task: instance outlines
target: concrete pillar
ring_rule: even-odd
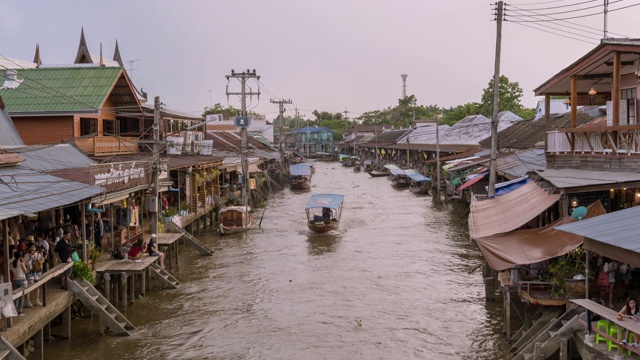
[[[135,274],[130,275],[132,276],[128,276],[128,287],[129,299],[128,303],[131,304],[133,304],[135,300]]]
[[[105,273],[103,276],[104,282],[105,280],[105,285],[104,296],[107,300],[107,301],[111,302],[111,277],[109,273]]]
[[[69,305],[62,313],[61,315],[62,319],[62,337],[66,338],[70,340],[71,338],[71,308]]]
[[[143,270],[143,271],[140,275],[140,295],[144,297],[145,295],[146,283],[147,269],[149,268],[147,268]]]
[[[42,360],[44,359],[44,338],[43,329],[41,329],[35,333],[33,338],[34,344],[34,351],[31,357],[29,358],[33,359],[37,359]]]
[[[126,312],[127,304],[127,276],[126,272],[121,272],[119,281],[120,287],[121,302],[121,306],[124,307],[124,311]]]
[[[103,314],[101,311],[98,315],[99,327],[99,333],[102,335],[106,334],[105,333],[105,328]]]
[[[568,360],[568,339],[565,337],[560,337],[560,345],[559,360]]]

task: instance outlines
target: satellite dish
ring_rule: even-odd
[[[572,217],[578,220],[581,220],[587,213],[587,208],[584,206],[580,206],[573,209],[573,210],[571,214]]]

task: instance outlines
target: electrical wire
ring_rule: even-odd
[[[554,25],[560,26],[571,29],[584,32],[588,34],[599,35],[603,32],[602,31],[601,29],[594,28],[587,26],[567,21],[566,23],[583,27],[589,29],[593,30],[592,31],[581,29],[577,27],[571,26],[561,23],[555,23]],[[610,33],[622,36],[629,38],[630,37],[622,34],[618,34],[610,32]],[[514,10],[515,13],[520,14],[520,11]],[[517,17],[513,15],[509,16],[515,17]],[[586,36],[584,35],[579,35],[582,36]],[[508,21],[510,20],[506,20],[504,21]]]
[[[603,5],[596,5],[594,6],[584,7],[579,9],[575,9],[551,13],[547,13],[538,15],[532,15],[532,17],[539,16],[546,16],[564,14],[569,13],[573,13],[583,11],[590,9],[597,8],[601,7]],[[532,9],[526,10],[513,6],[515,9],[531,12],[533,12],[533,10],[541,10],[539,9]],[[612,4],[617,3],[622,1],[624,0],[616,0],[609,3]]]
[[[590,17],[606,13],[603,11],[601,12],[594,13],[590,14],[580,15],[570,17],[560,18],[554,18],[546,20],[510,20],[510,22],[546,22],[561,21],[581,18]],[[621,10],[637,6],[640,6],[640,3],[635,3],[637,4],[634,4],[618,8],[608,10],[608,12],[612,12]]]
[[[531,11],[536,10],[536,11],[540,10],[544,10],[560,8],[567,7],[575,6],[587,3],[598,1],[599,0],[589,0],[581,2],[567,5],[556,6],[552,7],[540,8],[529,9],[526,11]],[[508,4],[511,5],[513,4]],[[522,4],[517,4],[520,5]]]

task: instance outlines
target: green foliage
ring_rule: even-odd
[[[523,95],[523,91],[518,82],[511,82],[505,75],[500,76],[499,91],[499,111],[510,111],[517,114],[523,109],[520,99]],[[489,82],[488,86],[484,89],[478,109],[479,113],[491,119],[493,112],[493,90],[494,82],[493,78]]]
[[[100,259],[102,255],[102,251],[94,246],[92,245],[89,251],[89,257],[91,261],[92,267],[93,268],[95,268],[96,265]]]
[[[84,279],[93,284],[95,280],[94,276],[92,271],[86,263],[81,261],[76,261],[78,262],[74,262],[72,270],[72,278],[75,279],[80,280]]]
[[[570,279],[579,274],[585,274],[586,268],[585,258],[586,252],[581,246],[561,257],[553,259],[547,267],[547,271],[549,275],[548,281],[554,284],[559,289],[563,289],[565,284],[565,279]],[[588,276],[592,276],[591,272]]]

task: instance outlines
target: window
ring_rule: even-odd
[[[115,126],[116,120],[110,120],[104,119],[103,122],[103,134],[109,136],[117,135],[116,132],[116,128]]]
[[[97,133],[97,119],[87,118],[81,118],[80,121],[80,136],[84,136]]]
[[[621,90],[621,99],[627,99],[627,115],[628,121],[626,124],[621,120],[620,126],[621,125],[637,125],[636,114],[636,88],[632,88],[626,89]]]

